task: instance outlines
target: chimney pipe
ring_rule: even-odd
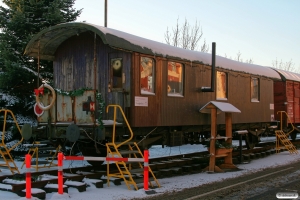
[[[105,0],[105,4],[104,7],[105,5],[104,19],[104,26],[107,27],[107,0]]]
[[[201,87],[201,91],[204,92],[214,92],[215,84],[215,67],[216,51],[216,44],[214,41],[212,44],[212,63],[211,67],[212,65],[211,70],[211,87]]]

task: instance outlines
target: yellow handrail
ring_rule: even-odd
[[[285,113],[289,123],[292,125],[292,130],[289,132],[285,134],[288,135],[292,132],[293,132],[295,128],[287,113],[284,111],[278,111],[277,114],[280,113],[280,122],[281,122],[280,126],[280,130],[283,131],[282,126],[282,121],[283,123],[282,118],[282,114]]]
[[[126,143],[133,139],[133,133],[131,128],[121,107],[122,106],[111,104],[113,105],[108,105],[106,109],[107,114],[110,107],[112,107],[114,108],[114,115],[113,130],[112,143],[115,143],[115,134],[116,118],[116,112],[118,107],[122,115],[124,120],[126,123],[131,135],[130,134],[130,138],[123,142],[117,145],[118,147],[121,146]]]
[[[3,130],[2,133],[2,145],[5,146],[5,131],[6,125],[7,113],[10,113],[13,118],[16,125],[22,137],[21,140],[14,145],[10,147],[12,148],[8,149],[8,153],[9,152],[15,148],[17,146],[22,143],[23,139],[22,133],[17,121],[12,111],[6,109],[2,109],[1,108],[0,113],[3,112],[4,112]]]

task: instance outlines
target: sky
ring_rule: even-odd
[[[158,178],[161,188],[149,189],[156,194],[147,195],[142,185],[138,185],[140,189],[137,191],[133,190],[129,190],[123,182],[117,186],[112,183],[111,182],[109,187],[105,183],[103,188],[96,188],[88,178],[83,180],[88,184],[87,191],[80,193],[76,188],[68,188],[68,193],[60,194],[56,192],[48,193],[46,195],[46,200],[86,200],[84,199],[95,200],[101,199],[110,200],[120,200],[138,198],[143,198],[168,192],[172,192],[179,191],[185,188],[200,186],[212,182],[240,176],[262,170],[269,167],[275,167],[284,165],[288,163],[296,162],[300,162],[300,154],[291,154],[287,151],[285,151],[280,153],[267,156],[268,157],[253,160],[249,163],[245,164],[236,164],[239,170],[234,172],[218,173],[207,173],[205,172],[181,176],[177,176],[168,178]],[[200,144],[198,145],[187,145],[161,148],[161,146],[153,146],[149,149],[150,159],[151,164],[151,158],[172,155],[182,155],[193,152],[206,151],[206,148]],[[25,200],[25,197],[19,197],[17,194],[5,191],[1,191],[1,199],[12,200]],[[64,160],[63,163],[63,168],[80,167],[87,165],[87,161],[73,161],[72,162]],[[20,168],[23,162],[17,161],[16,163],[22,173],[27,172],[26,168]],[[264,137],[260,139],[262,142],[266,141],[275,140],[275,137]],[[9,170],[2,168],[0,174],[1,175],[6,174],[10,174]],[[233,145],[238,145],[238,141],[233,139]],[[41,168],[39,171],[47,170],[47,168]],[[47,179],[47,175],[43,175],[43,179]],[[300,169],[295,173],[300,174]],[[7,182],[14,181],[6,179]],[[0,187],[4,187],[3,186],[0,182]],[[57,167],[52,167],[53,169],[57,169]],[[35,192],[36,188],[32,191]],[[300,136],[298,133],[298,139]],[[18,182],[15,179],[14,182]],[[30,199],[36,199],[35,197]]]
[[[193,26],[197,22],[199,22],[203,32],[203,36],[199,44],[203,44],[204,38],[210,46],[210,52],[212,42],[216,42],[216,51],[217,55],[235,59],[240,51],[242,61],[252,59],[255,64],[266,66],[273,66],[273,62],[276,60],[285,62],[292,61],[295,68],[300,68],[300,23],[298,23],[300,16],[299,8],[300,6],[300,1],[296,0],[291,0],[287,1],[281,0],[250,0],[246,1],[234,0],[188,0],[184,1],[174,0],[107,0],[108,4],[107,25],[108,27],[160,42],[165,42],[164,36],[168,26],[169,30],[174,28],[178,18],[181,25],[185,19]],[[76,20],[104,26],[104,0],[76,0],[74,6],[77,10],[83,8],[82,15]],[[0,5],[4,4],[0,0]]]
[[[142,37],[160,42],[165,42],[164,35],[168,27],[170,29],[174,28],[178,18],[181,25],[185,19],[192,25],[199,22],[203,32],[203,37],[210,46],[212,42],[216,42],[216,53],[221,56],[236,59],[238,52],[241,52],[241,57],[244,61],[251,59],[257,64],[267,66],[272,66],[273,61],[277,60],[287,62],[291,60],[295,64],[295,68],[300,68],[300,23],[297,22],[300,18],[300,1],[296,0],[283,1],[283,0],[251,0],[246,1],[234,0],[189,0],[185,1],[173,0],[145,0],[141,1],[135,0],[108,0],[108,8],[107,27],[126,32]],[[79,9],[83,8],[82,14],[77,21],[84,21],[95,24],[104,26],[104,0],[75,0],[75,7]],[[199,42],[202,44],[203,40]]]

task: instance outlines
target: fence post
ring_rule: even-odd
[[[58,194],[63,194],[63,153],[58,153]]]
[[[30,154],[26,154],[25,158],[26,166],[26,197],[27,199],[31,199],[31,171],[30,173],[31,165],[31,156]]]
[[[148,168],[149,164],[149,160],[148,156],[149,158],[149,153],[147,149],[145,149],[144,152],[144,190],[148,190],[148,182],[149,170],[149,166]]]

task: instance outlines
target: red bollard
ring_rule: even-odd
[[[30,173],[31,165],[31,156],[30,154],[26,154],[25,158],[26,166],[26,197],[27,199],[31,199],[31,171]]]
[[[58,194],[63,194],[63,155],[62,153],[58,153]]]
[[[148,150],[144,150],[144,190],[148,190],[148,182],[149,170],[148,166],[149,168],[149,154]]]

